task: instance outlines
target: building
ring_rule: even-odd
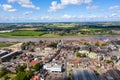
[[[14,56],[18,55],[22,53],[22,51],[16,51],[9,53],[5,55],[0,58],[2,62],[3,61],[8,61],[9,60]]]
[[[43,68],[51,72],[62,72],[62,64],[52,63],[48,63],[44,65]]]
[[[111,76],[107,76],[107,80],[113,80],[115,79]]]
[[[0,50],[0,57],[4,56],[5,55],[9,53],[6,51]]]
[[[98,61],[102,61],[103,60],[103,56],[101,55],[98,56]]]
[[[72,77],[72,80],[99,80],[93,71],[90,70],[85,68],[86,69],[83,68],[81,69],[73,69],[71,73]]]
[[[90,52],[86,50],[80,50],[79,53],[84,54],[88,54]]]

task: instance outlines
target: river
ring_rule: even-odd
[[[4,38],[0,37],[0,42],[8,42],[6,41],[13,42],[22,42],[33,41],[37,42],[41,40],[47,40],[51,41],[58,40],[78,40],[82,39],[95,40],[99,40],[112,39],[120,39],[120,36],[86,36],[88,37],[85,36],[83,37],[67,37],[53,38]]]

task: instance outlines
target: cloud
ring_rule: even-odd
[[[23,7],[27,8],[31,8],[39,10],[41,8],[34,6],[36,5],[32,5],[34,4],[29,0],[8,0],[9,3],[13,3],[16,2]]]
[[[25,15],[33,14],[33,12],[31,11],[27,12],[22,13]]]
[[[112,6],[108,8],[112,10],[113,9],[120,9],[120,6],[118,5],[114,5],[116,6]]]
[[[93,10],[98,8],[98,6],[94,5],[92,6],[87,6],[86,9],[89,10]]]
[[[64,9],[64,8],[61,4],[57,4],[57,1],[53,1],[51,4],[51,6],[48,11],[49,12],[55,12],[57,10]]]
[[[49,20],[52,18],[49,16],[41,16],[42,17],[39,19],[43,20],[47,20],[45,19]]]
[[[75,5],[79,5],[84,3],[87,4],[93,1],[91,0],[61,0],[61,4],[64,5],[72,5],[70,4]]]
[[[61,17],[64,19],[71,19],[78,18],[76,16],[72,15],[65,14]]]
[[[5,4],[1,5],[4,11],[5,11],[13,12],[18,11],[10,5],[8,4]]]
[[[118,14],[114,13],[112,13],[112,14],[108,16],[110,17],[120,17]]]
[[[66,7],[64,6],[71,5],[75,5],[88,4],[92,2],[92,0],[62,0],[60,1],[61,3],[56,2],[58,1],[54,1],[52,2],[50,7],[49,8],[48,12],[54,12],[58,10],[63,9]]]

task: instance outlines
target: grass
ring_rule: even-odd
[[[75,24],[65,24],[67,25],[63,24],[65,25],[56,25],[56,27],[61,28],[70,28],[75,27]]]
[[[15,31],[7,33],[2,33],[1,32],[0,37],[38,37],[43,35],[44,34],[46,33],[37,31],[32,30],[34,31],[28,30],[18,30],[20,31]]]
[[[7,80],[13,80],[16,75],[16,74],[9,73],[5,75],[6,77],[7,75],[10,79]],[[1,79],[1,80],[5,80],[4,79],[4,75]]]
[[[103,28],[82,28],[84,29],[80,29],[81,33],[78,33],[74,34],[76,33],[71,34],[67,33],[61,34],[57,33],[59,34],[51,34],[40,31],[36,31],[31,29],[27,30],[29,29],[25,30],[19,30],[11,32],[5,33],[0,33],[0,37],[4,37],[7,38],[5,37],[12,38],[43,38],[47,37],[45,38],[54,37],[71,37],[84,36],[88,36],[103,35],[112,35],[108,33],[106,33],[106,31],[99,34],[96,33],[99,32],[104,31]],[[71,25],[66,25],[69,26]],[[66,26],[65,24],[64,26]]]
[[[59,37],[61,35],[53,34],[45,34],[40,37]]]
[[[0,42],[0,47],[6,47],[16,44],[18,42]]]
[[[29,30],[34,31],[32,30],[37,30],[39,28],[22,28],[18,30]]]
[[[85,29],[81,29],[81,31],[99,31],[104,29],[101,28],[83,28]]]

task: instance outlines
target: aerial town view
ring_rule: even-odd
[[[120,0],[0,0],[0,80],[120,80],[120,14]]]

